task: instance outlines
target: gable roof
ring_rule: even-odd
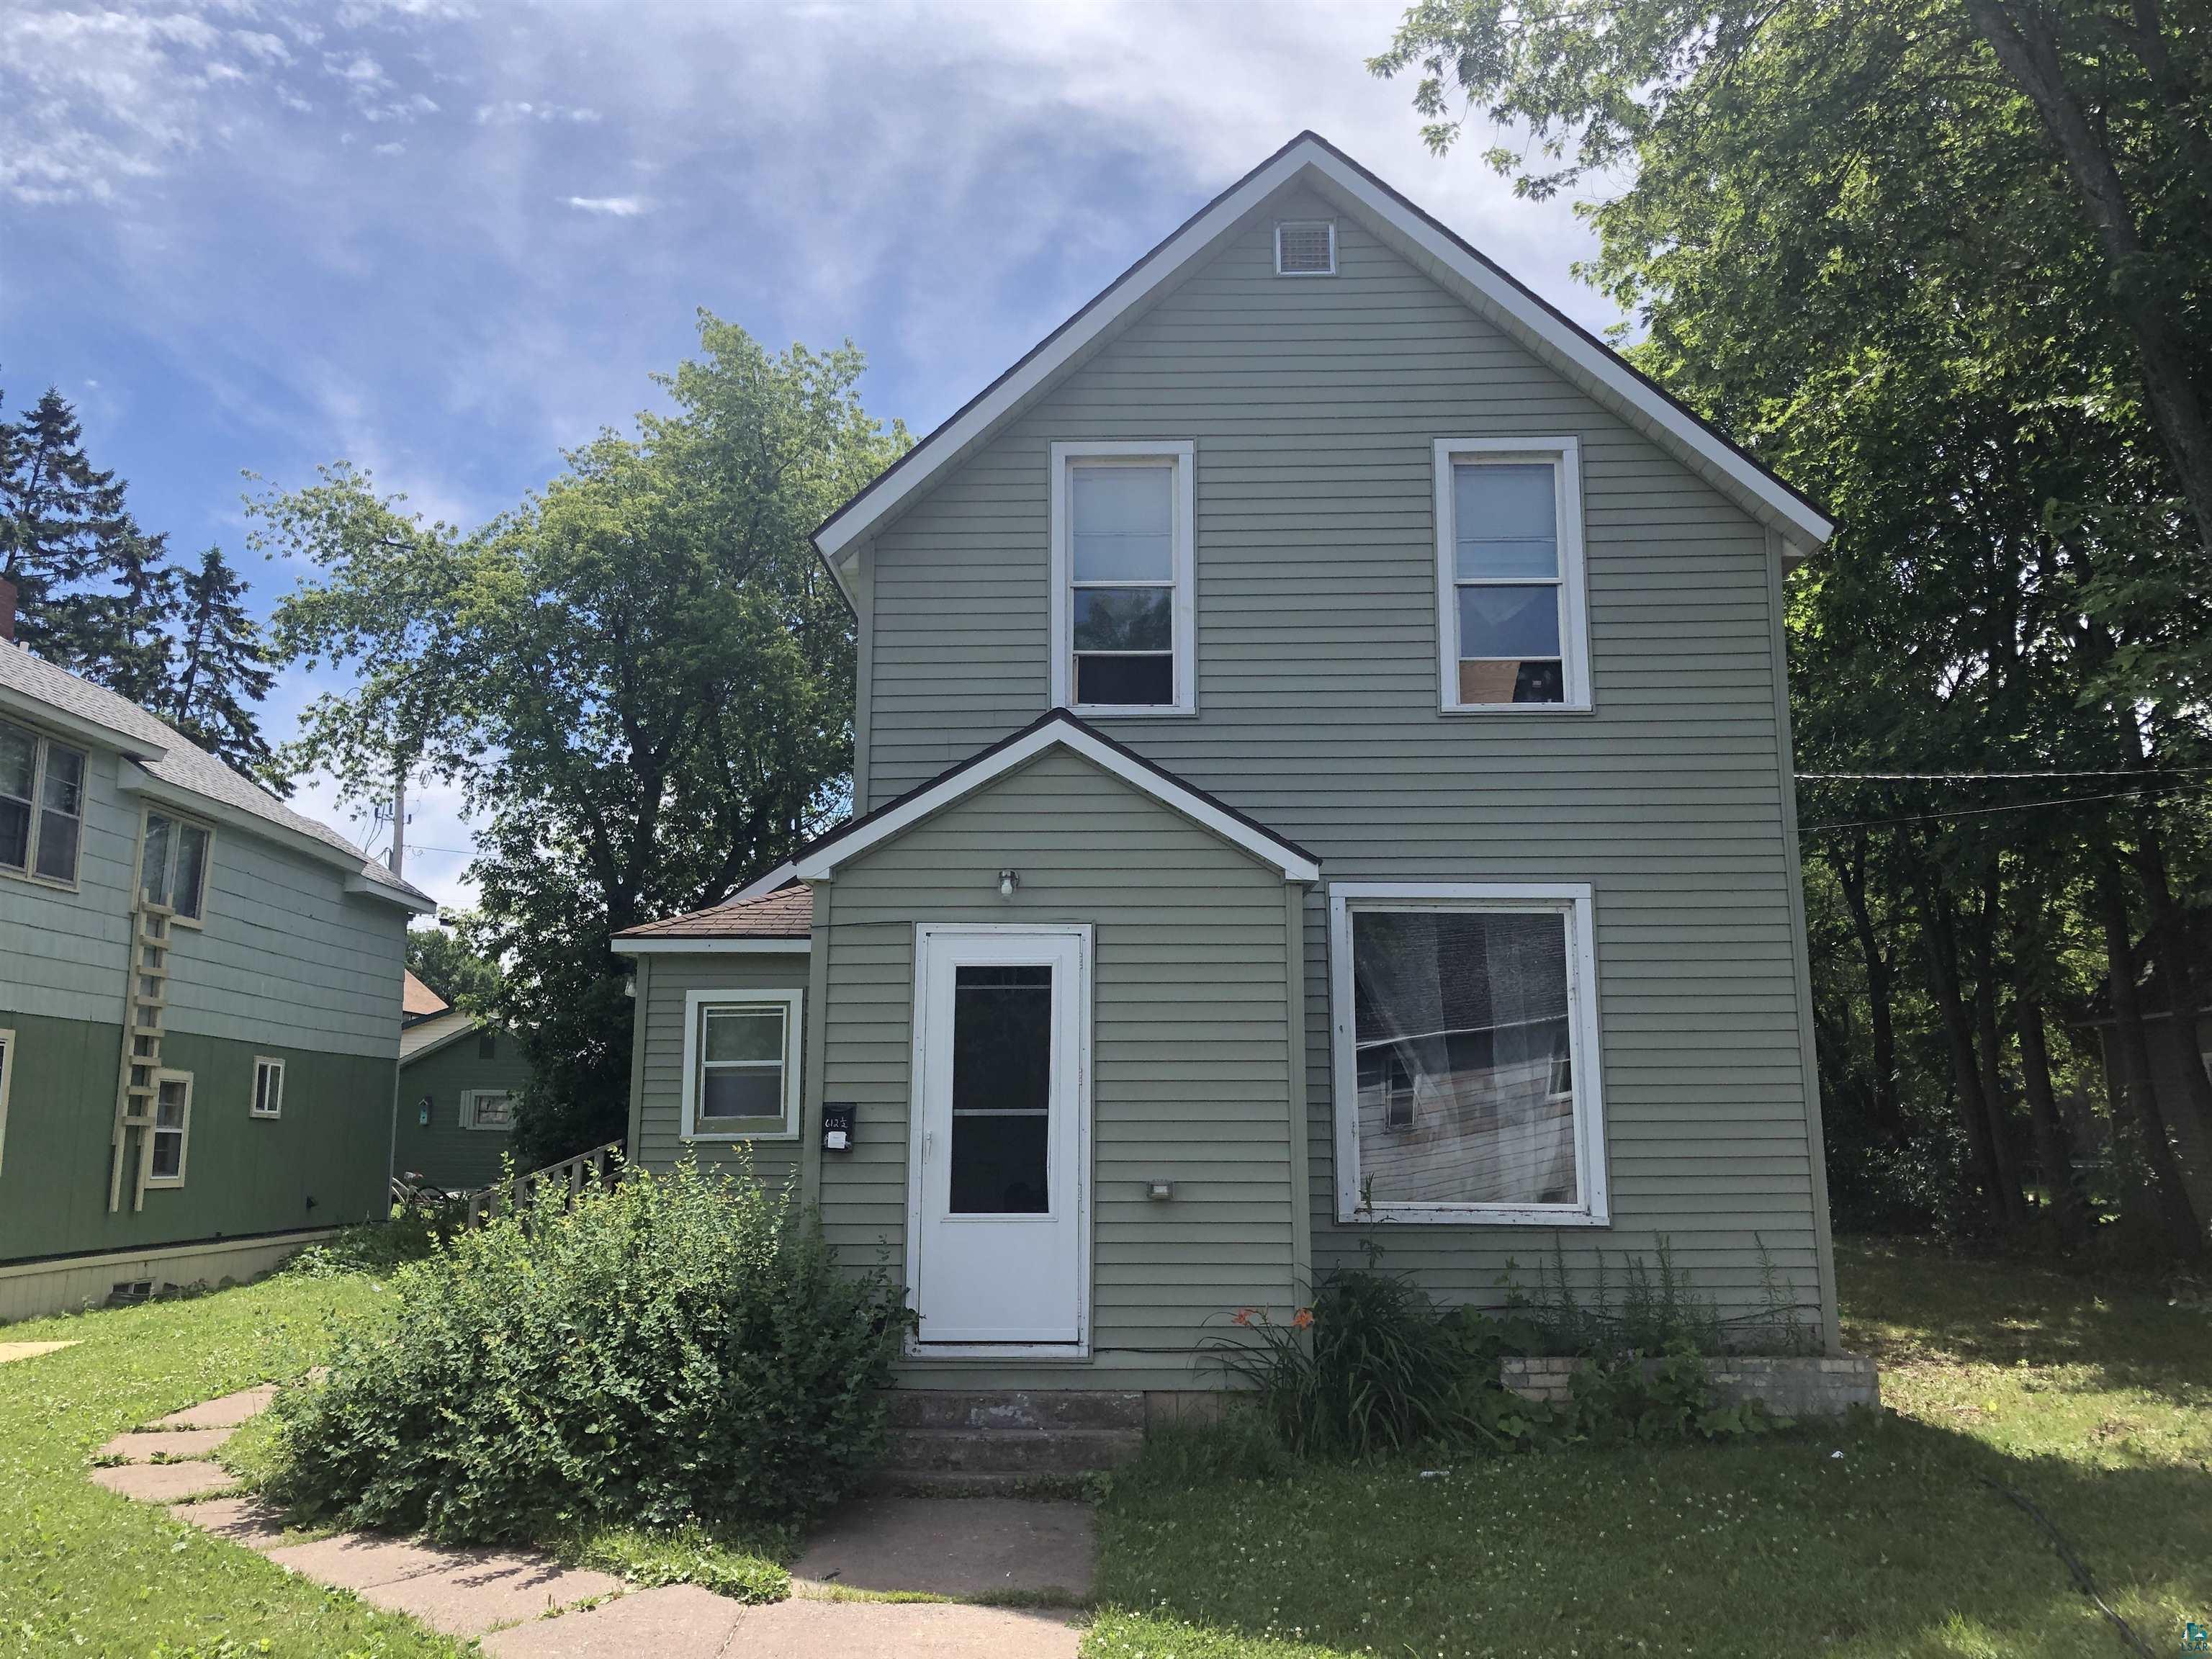
[[[368,894],[423,913],[436,908],[430,897],[361,852],[336,831],[301,814],[149,712],[124,697],[44,661],[14,642],[0,641],[0,713],[13,708],[46,720],[71,734],[123,751],[123,787],[131,792],[151,781],[150,793],[182,792],[186,807],[259,831],[282,845],[349,871],[346,890]]]
[[[817,551],[850,601],[842,562],[866,537],[921,494],[944,469],[975,449],[1100,346],[1131,313],[1157,297],[1271,197],[1294,183],[1306,182],[1363,222],[1437,283],[1698,473],[1801,550],[1825,543],[1835,526],[1820,508],[1566,315],[1324,138],[1309,130],[1299,135],[1200,210],[830,517],[812,534]]]
[[[934,779],[928,781],[864,817],[852,820],[814,841],[793,860],[799,881],[826,880],[842,865],[1056,746],[1075,752],[1156,801],[1279,871],[1286,881],[1311,883],[1319,880],[1319,860],[1309,851],[1121,744],[1064,709],[1056,708]]]
[[[427,1018],[447,1011],[450,1005],[410,970],[403,969],[403,1019],[410,1022]]]
[[[487,1022],[460,1009],[450,1008],[404,1027],[400,1035],[398,1060],[402,1067],[489,1026]]]
[[[641,925],[615,935],[611,948],[620,955],[693,949],[699,942],[743,941],[760,949],[807,949],[811,933],[812,902],[811,890],[794,882],[761,896],[738,896],[720,904],[702,910]]]

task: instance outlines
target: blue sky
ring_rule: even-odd
[[[743,325],[771,346],[852,339],[868,353],[867,406],[926,431],[1206,200],[1305,126],[1328,136],[1590,327],[1616,319],[1570,271],[1592,244],[1565,204],[1522,203],[1467,149],[1438,161],[1420,146],[1408,85],[1371,79],[1362,60],[1387,44],[1400,5],[501,5],[421,0],[14,3],[0,7],[0,386],[15,409],[52,383],[76,404],[95,460],[127,477],[138,520],[186,553],[220,541],[240,560],[264,613],[296,574],[244,553],[243,471],[293,485],[325,460],[350,459],[432,515],[473,524],[558,471],[558,453],[653,401],[648,374],[685,355],[700,306]],[[408,872],[443,901],[465,902],[468,830],[447,795],[417,800]],[[313,686],[291,673],[270,699],[267,725],[281,738]],[[323,782],[308,780],[299,804],[362,838]]]

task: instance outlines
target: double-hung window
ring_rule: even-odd
[[[464,1091],[461,1097],[459,1119],[461,1128],[506,1133],[513,1127],[512,1097],[510,1091],[501,1090],[477,1090]]]
[[[76,881],[83,822],[87,758],[85,752],[64,746],[22,727],[0,721],[0,870],[71,885]]]
[[[1608,1218],[1589,887],[1340,883],[1330,889],[1332,1007],[1340,1221],[1604,1224]]]
[[[141,895],[149,902],[171,907],[177,921],[197,926],[204,915],[212,832],[201,824],[149,808],[145,816],[140,877]]]
[[[283,1059],[257,1056],[254,1062],[254,1077],[249,1110],[252,1118],[275,1120],[281,1117],[285,1067]]]
[[[1051,693],[1054,704],[1084,714],[1127,715],[1189,714],[1195,711],[1194,446],[1189,441],[1124,442],[1061,442],[1052,446],[1051,514],[1052,628]]]
[[[687,1139],[792,1139],[799,1134],[803,992],[789,990],[697,990],[687,994],[681,1133]]]
[[[151,1127],[146,1186],[175,1188],[184,1186],[193,1079],[189,1072],[163,1071],[158,1073],[155,1100]]]
[[[1440,705],[1445,713],[1537,708],[1581,710],[1590,707],[1577,441],[1573,438],[1441,440],[1435,445]]]

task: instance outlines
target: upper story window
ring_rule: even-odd
[[[140,882],[142,895],[148,902],[171,907],[177,920],[195,925],[203,918],[212,833],[203,825],[150,809],[145,817]]]
[[[1105,716],[1194,712],[1194,445],[1188,441],[1061,443],[1052,446],[1052,696],[1054,706]]]
[[[0,869],[72,885],[76,882],[83,822],[87,756],[23,728],[0,721]]]
[[[1435,447],[1441,707],[1446,713],[1528,708],[1584,710],[1590,707],[1577,442],[1573,437],[1439,441]]]
[[[1275,227],[1275,270],[1279,276],[1329,276],[1337,274],[1335,222],[1323,221],[1279,222]]]

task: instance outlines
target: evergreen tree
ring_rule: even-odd
[[[271,749],[261,735],[252,706],[266,696],[274,678],[259,629],[243,606],[244,583],[228,563],[219,546],[210,546],[181,578],[177,636],[165,703],[149,703],[192,740],[281,794],[289,793],[289,783],[276,770]]]
[[[0,576],[14,582],[18,591],[17,641],[40,656],[74,671],[97,652],[101,605],[83,586],[109,563],[129,522],[123,506],[123,487],[110,472],[95,470],[84,453],[80,426],[70,404],[52,387],[20,421],[0,420]]]
[[[126,513],[108,553],[106,573],[113,591],[91,594],[81,615],[82,635],[75,643],[76,671],[145,708],[160,712],[172,696],[173,645],[168,630],[178,612],[181,575],[169,560],[166,534],[146,534]]]

